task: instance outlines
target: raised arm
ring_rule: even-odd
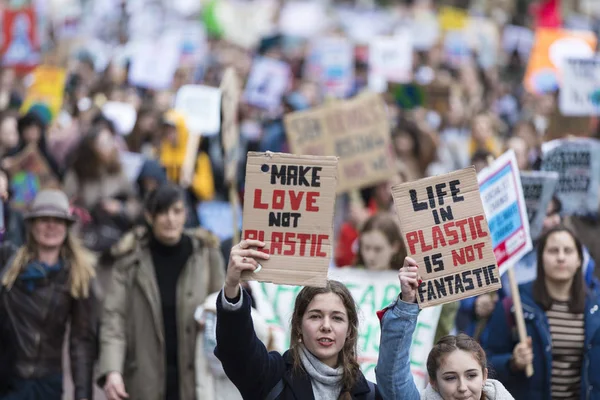
[[[417,400],[421,397],[414,381],[410,369],[410,348],[413,334],[416,326],[419,308],[416,302],[416,290],[418,286],[418,279],[416,263],[413,259],[407,257],[404,262],[404,266],[400,269],[399,276],[402,292],[401,296],[391,308],[386,311],[382,319],[382,330],[379,355],[376,373],[378,388],[383,398],[390,400]]]

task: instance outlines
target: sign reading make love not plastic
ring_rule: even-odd
[[[491,237],[481,199],[475,169],[472,167],[451,173],[394,186],[392,190],[395,205],[399,216],[402,235],[409,255],[417,262],[422,282],[418,289],[417,300],[421,308],[450,302],[496,290],[501,287],[500,277],[493,251]]]

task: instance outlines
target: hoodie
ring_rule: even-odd
[[[487,379],[483,389],[484,394],[486,400],[513,400],[514,398],[502,384],[502,383],[496,380],[491,379]],[[421,400],[443,400],[440,394],[429,384],[421,394]]]
[[[181,171],[185,159],[188,136],[189,136],[184,117],[179,113],[173,110],[169,110],[165,115],[166,122],[174,125],[177,132],[177,139],[175,145],[166,139],[161,142],[160,149],[160,162],[165,167],[168,178],[175,183],[179,183]],[[192,182],[191,189],[198,200],[211,200],[214,196],[215,191],[213,174],[209,156],[204,152],[199,152],[196,160],[196,164]]]

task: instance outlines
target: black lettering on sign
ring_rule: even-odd
[[[265,173],[271,171],[271,178],[270,183],[283,185],[294,186],[320,187],[320,174],[322,167],[303,166],[291,165],[271,165],[263,164],[261,167],[261,171]]]
[[[320,138],[322,135],[322,131],[320,121],[317,119],[299,118],[291,121],[290,126],[291,130],[298,132],[296,136],[298,145],[304,145],[305,143],[313,141]]]
[[[279,227],[291,227],[298,228],[298,221],[301,216],[301,213],[281,212],[269,212],[269,226],[272,227],[274,226]]]
[[[486,285],[499,283],[499,279],[494,274],[494,270],[497,266],[493,264],[488,266],[449,275],[433,279],[422,283],[419,287],[417,292],[421,302],[429,302],[449,296],[463,294],[484,286],[481,277],[483,273]],[[476,275],[478,285],[476,286],[471,275]]]

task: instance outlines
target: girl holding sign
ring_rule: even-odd
[[[542,399],[558,398],[571,399],[600,399],[600,296],[597,285],[586,286],[582,272],[583,251],[581,243],[573,233],[564,227],[557,226],[545,233],[539,240],[537,251],[537,280],[519,286],[526,328],[529,339],[525,344],[517,342],[513,333],[515,325],[510,298],[498,303],[489,322],[490,336],[487,347],[491,362],[499,377],[517,398]],[[533,363],[534,375],[530,378],[526,377],[525,370],[528,363]]]
[[[379,358],[376,370],[377,379],[381,393],[385,399],[396,400],[410,400],[414,399],[441,400],[459,399],[466,400],[509,400],[513,398],[500,382],[488,378],[488,372],[485,352],[475,340],[466,335],[446,336],[439,340],[430,353],[427,360],[427,368],[430,384],[422,393],[418,392],[410,371],[410,347],[420,308],[416,303],[416,294],[419,283],[417,263],[407,256],[399,273],[401,294],[395,304],[384,311],[382,318],[382,329]]]
[[[224,288],[217,300],[217,346],[214,352],[220,360],[227,375],[239,390],[243,398],[260,400],[303,399],[328,400],[332,399],[359,400],[382,399],[375,384],[368,382],[359,369],[357,358],[358,320],[357,309],[349,290],[342,284],[336,281],[328,281],[325,288],[304,287],[296,298],[292,319],[290,350],[282,355],[276,352],[269,352],[255,334],[250,312],[251,304],[250,296],[240,286],[242,272],[256,270],[260,261],[268,259],[269,255],[252,248],[263,248],[265,243],[253,240],[244,240],[232,248]]]

